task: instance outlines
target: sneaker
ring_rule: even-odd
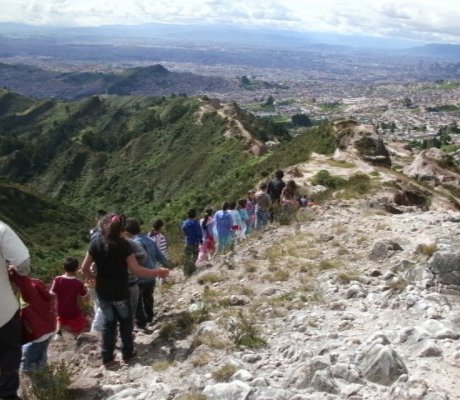
[[[137,356],[137,351],[136,349],[134,350],[133,351],[130,356],[123,356],[123,360],[125,363],[129,363],[131,360]]]
[[[57,333],[56,335],[55,333],[53,340],[56,342],[64,342],[64,339],[62,334]]]

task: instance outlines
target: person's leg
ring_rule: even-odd
[[[185,249],[184,250],[184,273],[187,277],[188,276],[192,275],[195,270],[196,257],[194,255],[194,246],[192,245],[186,245]]]
[[[133,320],[132,315],[131,304],[129,300],[113,302],[116,318],[120,324],[120,335],[122,343],[122,353],[124,361],[128,361],[132,358],[135,353],[134,351],[133,334]]]
[[[99,299],[95,291],[95,289],[91,289],[90,293],[93,304],[94,316],[91,325],[90,331],[93,332],[101,332],[103,327],[103,318],[102,311],[101,311]]]
[[[114,302],[105,301],[100,299],[100,305],[103,316],[102,341],[102,348],[101,352],[102,360],[104,364],[111,362],[114,358],[114,353],[116,341],[117,325],[117,321],[116,316],[114,312]]]
[[[153,321],[154,315],[154,295],[155,281],[151,282],[145,283],[145,287],[144,292],[142,297],[143,301],[144,309],[145,314],[147,323],[151,323]]]
[[[34,369],[38,369],[44,367],[47,361],[47,356],[48,346],[50,342],[51,338],[49,338],[41,342],[33,342],[25,344],[22,348],[22,357],[21,370],[25,372],[29,372]]]
[[[136,282],[136,284],[129,286],[130,296],[130,304],[131,310],[132,326],[134,327],[135,312],[137,309],[137,307],[139,299],[139,286]]]
[[[19,386],[19,368],[21,360],[22,351],[21,340],[21,323],[18,312],[12,317],[13,318],[0,328],[0,398],[16,397]]]
[[[138,285],[139,287],[139,296],[138,300],[137,307],[135,310],[135,315],[136,325],[140,328],[145,328],[147,323],[147,317],[145,312],[144,303],[144,293],[146,289],[146,283],[142,283]]]

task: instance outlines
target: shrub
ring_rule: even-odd
[[[227,329],[230,339],[238,346],[243,346],[251,348],[258,348],[263,346],[267,343],[260,335],[259,329],[255,325],[246,314],[245,316],[241,310],[240,310],[236,318],[229,320]]]
[[[346,180],[340,177],[330,175],[330,173],[326,170],[319,170],[312,179],[312,183],[315,185],[320,185],[333,189],[337,189],[341,187],[345,184]]]
[[[69,398],[67,388],[71,381],[71,373],[68,367],[64,361],[50,363],[42,368],[35,370],[30,373],[30,380],[31,386],[30,390],[37,400],[61,400]]]
[[[228,382],[235,372],[236,372],[237,368],[232,364],[226,364],[220,368],[212,373],[212,376],[215,381],[220,382]]]
[[[198,277],[198,283],[202,285],[208,283],[215,283],[220,282],[224,280],[224,277],[218,273],[208,272]]]

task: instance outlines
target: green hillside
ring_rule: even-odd
[[[161,215],[174,229],[188,207],[203,209],[207,206],[220,204],[224,199],[236,199],[274,170],[307,160],[310,151],[331,152],[335,149],[335,139],[329,125],[313,128],[292,139],[284,128],[267,121],[257,119],[234,104],[223,106],[218,101],[184,97],[140,97],[96,96],[77,102],[35,101],[0,90],[0,165],[0,175],[13,182],[29,185],[43,196],[73,207],[86,216],[91,215],[99,208],[122,211],[128,215],[141,217],[145,221]],[[241,130],[249,134],[252,142],[261,144],[261,153],[255,156]],[[275,138],[281,141],[280,145],[264,150],[262,142]],[[75,221],[79,229],[87,228],[87,220]],[[14,225],[21,226],[26,222],[10,217]]]
[[[44,278],[48,278],[59,271],[59,263],[67,256],[75,254],[81,254],[81,250],[87,241],[87,226],[92,222],[76,209],[43,197],[23,186],[4,182],[0,182],[0,219],[11,225],[26,244],[32,253],[32,264],[35,274]]]

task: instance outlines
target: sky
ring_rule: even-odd
[[[460,43],[460,5],[457,0],[212,0],[42,0],[0,0],[0,22],[13,22],[37,25],[70,26],[93,26],[119,24],[139,24],[157,22],[180,23],[223,23],[249,27],[277,28],[301,31],[404,38],[428,42]]]

